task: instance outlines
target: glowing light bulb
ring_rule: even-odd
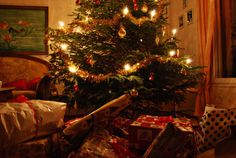
[[[124,16],[126,16],[129,12],[129,10],[127,6],[122,10],[124,11],[122,11]]]
[[[177,57],[179,57],[180,53],[179,49],[178,48],[176,53]]]
[[[177,29],[173,29],[172,32],[173,36],[175,36],[177,32]]]
[[[78,68],[74,65],[73,64],[68,67],[68,68],[70,72],[75,73],[76,73]]]
[[[60,46],[62,50],[65,50],[63,51],[67,50],[68,46],[68,44],[64,43],[63,42]]]
[[[150,13],[151,17],[152,20],[153,18],[156,14],[156,10],[152,10]]]
[[[90,20],[89,19],[88,17],[85,17],[85,21],[86,23]]]
[[[192,63],[192,59],[188,58],[186,60],[186,64],[188,64]]]
[[[77,33],[82,33],[83,31],[81,27],[79,26],[73,29],[73,31]]]
[[[125,64],[124,67],[125,70],[128,71],[132,68],[131,67],[130,64]]]
[[[176,56],[176,52],[173,50],[172,49],[169,53],[169,54],[172,58],[175,54]]]
[[[65,25],[66,24],[62,21],[59,21],[58,24],[60,29],[63,29]]]

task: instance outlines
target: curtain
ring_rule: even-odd
[[[202,70],[206,75],[205,77],[200,84],[198,91],[198,94],[196,98],[195,113],[195,115],[200,116],[202,115],[205,107],[205,105],[210,103],[210,94],[209,96],[210,88],[210,82],[211,76],[213,48],[213,41],[214,33],[216,25],[216,6],[217,0],[196,0],[197,2],[198,25],[199,48],[199,64],[206,67]]]

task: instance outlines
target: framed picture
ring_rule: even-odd
[[[186,17],[187,19],[187,23],[190,24],[193,22],[193,10],[191,9],[192,10],[188,10],[187,13]]]
[[[0,5],[0,55],[24,54],[33,55],[48,54],[48,50],[47,43],[45,36],[48,25],[48,7],[30,6],[12,6]]]
[[[179,28],[182,28],[184,25],[184,16],[183,15],[179,16],[179,20],[178,18],[179,24]]]

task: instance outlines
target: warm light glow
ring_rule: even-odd
[[[85,17],[85,18],[84,22],[87,23],[88,23],[89,19],[89,17]]]
[[[122,11],[124,16],[126,16],[129,12],[129,10],[127,6],[122,10],[124,11]]]
[[[73,64],[68,67],[68,68],[70,72],[75,73],[77,72],[78,68],[74,65]]]
[[[73,29],[73,31],[77,33],[82,33],[83,31],[83,29],[79,26]]]
[[[153,18],[156,14],[156,10],[152,10],[150,13],[151,17],[152,20]]]
[[[63,29],[65,25],[66,24],[62,21],[59,21],[58,24],[60,29]]]
[[[68,44],[64,43],[63,42],[60,46],[62,50],[65,50],[63,51],[67,50],[68,46]]]
[[[172,49],[169,53],[169,54],[172,58],[175,54],[176,56],[176,52],[173,50]]]
[[[132,68],[131,67],[130,64],[125,64],[124,67],[125,70],[128,71]]]
[[[179,49],[178,48],[176,53],[177,57],[179,57],[180,53]]]
[[[165,36],[166,31],[164,29],[162,32],[162,36]]]
[[[192,63],[192,59],[188,58],[187,60],[186,58],[186,63],[188,64]]]
[[[177,29],[173,29],[172,32],[173,36],[175,36],[177,32]]]

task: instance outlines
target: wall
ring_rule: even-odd
[[[186,7],[183,6],[183,1],[185,0],[169,0],[170,3],[169,8],[169,17],[170,29],[177,28],[178,30],[177,34],[177,38],[180,40],[179,45],[179,46],[184,49],[179,52],[182,54],[188,55],[193,61],[193,64],[196,65],[200,62],[199,61],[197,54],[198,54],[198,42],[197,29],[198,19],[195,6],[196,6],[196,0],[186,0]],[[194,11],[193,12],[193,21],[190,23],[187,22],[187,12],[190,10]],[[183,26],[179,28],[179,19],[182,15],[183,17]]]
[[[185,0],[169,0],[170,4],[168,8],[169,23],[169,27],[170,31],[174,28],[178,29],[178,31],[176,37],[180,40],[179,45],[182,48],[180,52],[181,55],[186,55],[190,57],[193,61],[193,63],[191,64],[198,65],[199,61],[198,56],[198,38],[197,33],[198,25],[197,27],[198,21],[197,23],[198,19],[195,6],[196,6],[196,0],[186,0],[186,3],[187,1],[185,8],[183,5],[183,1]],[[184,103],[177,109],[189,110],[194,111],[196,97],[196,93],[189,93],[187,96],[186,103]],[[187,12],[190,10],[194,11],[193,12],[193,21],[190,23],[187,22]],[[183,16],[183,26],[179,28],[179,17],[180,17]]]
[[[58,25],[58,21],[63,21],[67,24],[74,18],[71,16],[67,16],[69,15],[73,12],[76,6],[75,4],[75,0],[66,0],[68,1],[62,0],[0,0],[0,5],[8,5],[27,6],[47,6],[48,8],[48,19],[49,27],[56,28]],[[48,56],[42,55],[35,56],[46,60],[48,60]]]

